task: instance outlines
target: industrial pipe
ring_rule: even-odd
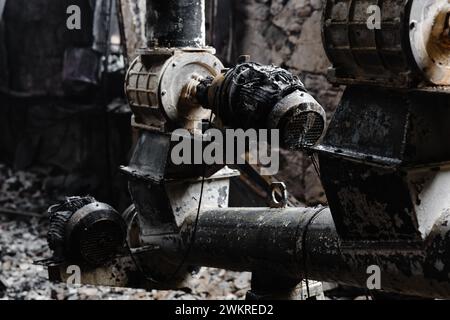
[[[204,0],[147,0],[147,24],[146,29],[149,47],[205,47],[205,17],[204,10],[205,4]]]
[[[439,298],[450,298],[450,224],[450,211],[445,212],[426,241],[422,243],[399,243],[395,246],[376,243],[341,242],[337,234],[329,208],[288,208],[284,209],[248,208],[207,209],[199,215],[197,223],[195,215],[188,218],[181,232],[184,244],[191,247],[186,263],[188,264],[267,274],[275,277],[282,276],[287,280],[286,285],[291,286],[292,281],[306,279],[334,282],[355,287],[366,288],[371,266],[377,266],[380,270],[381,290],[400,294]],[[190,237],[196,228],[195,238]]]

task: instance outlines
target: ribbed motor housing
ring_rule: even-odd
[[[386,0],[382,1],[374,0],[327,0],[323,16],[322,29],[324,47],[333,67],[330,73],[330,78],[333,82],[347,84],[361,83],[397,87],[412,87],[422,82],[434,85],[450,85],[450,72],[449,65],[450,47],[444,46],[444,40],[449,38],[445,34],[445,18],[449,12],[449,0]]]
[[[122,248],[124,244],[126,231],[125,224],[122,218],[113,208],[106,204],[98,202],[93,198],[89,197],[70,197],[61,203],[49,208],[50,218],[50,224],[48,236],[49,247],[54,251],[54,259],[59,260],[64,259],[73,263],[83,262],[92,265],[99,265],[114,257]]]

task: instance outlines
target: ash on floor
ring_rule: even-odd
[[[46,237],[48,226],[45,212],[48,206],[59,201],[63,196],[53,193],[49,193],[45,187],[46,174],[45,170],[38,170],[33,172],[13,170],[9,167],[0,163],[0,299],[75,299],[205,299],[242,299],[249,289],[250,273],[241,273],[209,268],[201,268],[191,281],[191,292],[187,293],[182,291],[148,291],[137,289],[117,288],[86,286],[68,286],[64,284],[55,284],[48,281],[46,267],[34,264],[34,262],[52,256],[47,244]],[[33,218],[24,214],[33,213],[43,218]],[[16,216],[14,212],[24,213]]]
[[[199,273],[194,276],[191,285],[192,292],[188,293],[181,291],[147,291],[139,289],[115,288],[87,286],[67,286],[63,284],[55,284],[48,281],[46,269],[42,266],[33,264],[33,262],[51,256],[46,240],[46,232],[47,222],[34,218],[29,221],[20,221],[12,220],[0,215],[0,283],[0,299],[56,299],[60,300],[67,299],[71,300],[98,299],[182,299],[243,299],[249,287],[250,273],[241,273],[209,268],[202,268]]]

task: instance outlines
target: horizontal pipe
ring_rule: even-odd
[[[186,247],[190,247],[187,264],[279,275],[292,279],[309,279],[334,282],[355,287],[367,288],[368,267],[374,265],[380,268],[381,290],[396,293],[438,298],[450,298],[450,228],[447,223],[450,219],[450,213],[445,213],[426,241],[422,243],[362,243],[354,242],[342,243],[337,235],[330,210],[323,208],[287,208],[283,209],[249,208],[205,209],[196,220],[195,214],[188,218],[182,230],[181,236]]]
[[[211,266],[219,266],[226,269],[254,271],[262,266],[275,272],[297,277],[300,271],[298,258],[299,252],[297,241],[299,237],[299,227],[306,223],[306,218],[315,211],[306,209],[304,215],[297,209],[237,208],[229,208],[225,209],[214,209],[206,210],[200,214],[197,225],[193,244],[189,254],[189,261],[193,262],[198,265]],[[195,217],[191,216],[182,230],[182,237],[185,243],[189,243],[192,238],[193,230],[195,226]]]

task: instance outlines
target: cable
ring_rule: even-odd
[[[305,229],[302,235],[302,249],[303,265],[304,271],[305,277],[304,275],[306,286],[308,299],[310,298],[310,294],[309,283],[308,275],[307,262],[306,264],[307,259],[307,255],[306,240],[308,229],[309,227],[316,218],[322,211],[326,209],[326,207],[324,207],[315,212],[314,214],[309,220],[305,226]]]
[[[312,153],[309,155],[315,170],[316,174],[318,175],[319,179],[321,179],[320,170],[319,171],[319,166],[315,158],[314,153]]]
[[[128,243],[128,241],[125,241],[127,250],[128,250],[130,258],[131,258],[136,268],[139,272],[144,278],[146,280],[155,284],[159,284],[161,283],[156,280],[155,280],[150,276],[148,276],[146,272],[142,269],[140,264],[137,261]]]
[[[199,201],[196,214],[196,218],[194,223],[194,227],[188,247],[180,263],[177,267],[172,275],[168,278],[167,282],[173,281],[178,274],[188,258],[195,241],[196,232],[197,232],[198,223],[201,207],[203,195],[206,171],[206,165],[203,161],[202,166],[202,177],[200,193],[199,197]],[[130,257],[138,270],[146,280],[156,284],[161,283],[147,275],[135,258],[133,253],[130,248],[128,243],[126,240],[126,245],[128,249]],[[212,111],[210,117],[208,121],[208,130],[211,126],[213,114]],[[202,144],[203,142],[203,133],[202,135]]]
[[[194,228],[191,237],[188,248],[183,258],[178,266],[175,271],[169,279],[169,280],[173,280],[181,269],[185,263],[190,253],[195,241],[195,238],[197,230],[200,211],[202,202],[204,187],[206,171],[206,166],[205,162],[202,162],[202,177],[200,193],[199,198],[199,202],[197,210],[196,217],[194,224]],[[208,122],[208,129],[211,127],[213,112],[211,112]],[[202,145],[203,143],[203,130],[202,132]]]
[[[307,292],[308,299],[310,298],[310,294],[308,276],[307,272],[306,259],[306,249],[304,246],[304,251],[303,255],[304,261],[305,279]],[[320,179],[321,179],[320,172],[314,156],[314,153],[310,153],[309,156],[311,160],[314,167],[315,171],[319,178]],[[310,220],[307,225],[305,231],[303,235],[303,244],[305,247],[306,236],[307,230],[309,226],[319,213],[323,211],[323,209],[319,211],[310,219]]]

